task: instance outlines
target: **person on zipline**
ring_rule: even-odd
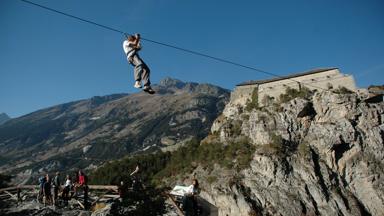
[[[140,39],[140,34],[137,34],[133,35],[129,35],[127,39],[123,42],[123,48],[126,55],[129,63],[134,66],[134,76],[135,82],[134,87],[137,88],[142,88],[141,82],[143,82],[144,86],[143,90],[148,93],[150,94],[154,94],[156,92],[151,88],[150,83],[150,70],[148,67],[140,57],[138,54],[138,50],[139,52],[141,48]]]

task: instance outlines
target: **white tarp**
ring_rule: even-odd
[[[170,193],[171,195],[180,196],[184,196],[185,193],[187,193],[190,187],[188,186],[184,186],[176,185],[172,190]]]

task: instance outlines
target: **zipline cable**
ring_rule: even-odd
[[[91,24],[116,32],[123,34],[125,34],[123,31],[104,25],[88,20],[84,19],[80,17],[76,16],[63,12],[38,4],[27,0],[20,0],[20,1],[45,9],[62,15],[76,19]]]
[[[180,51],[186,52],[192,54],[204,57],[225,63],[244,68],[262,73],[279,78],[286,79],[296,82],[296,83],[306,85],[315,88],[321,89],[327,91],[329,90],[317,86],[313,86],[307,83],[305,83],[289,78],[263,70],[249,66],[245,65],[221,58],[215,57],[210,55],[180,47],[164,43],[141,37],[142,40],[156,44],[179,50]],[[131,34],[129,34],[121,30],[114,28],[101,24],[73,15],[42,5],[26,0],[19,0],[21,1],[28,4],[44,9],[75,19],[82,21],[89,24],[95,25],[102,28],[118,33],[122,34],[126,37]]]
[[[251,67],[244,65],[231,61],[225,59],[219,58],[212,56],[199,52],[183,48],[168,44],[141,37],[142,40],[168,47],[182,51],[190,53],[195,55],[199,55],[205,57],[230,64],[252,70],[254,70],[273,76],[279,76],[266,71]],[[125,36],[130,35],[125,32],[124,31],[101,24],[73,15],[64,12],[51,8],[26,0],[19,0],[21,1],[53,12],[72,18],[91,24],[122,34]]]

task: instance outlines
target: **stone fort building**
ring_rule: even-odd
[[[300,89],[305,87],[311,90],[323,91],[326,89],[336,89],[340,87],[344,87],[352,91],[356,91],[356,87],[353,75],[343,74],[336,68],[325,68],[323,69],[317,69],[301,73],[292,74],[287,76],[283,76],[276,78],[263,80],[249,81],[238,84],[235,89],[231,94],[231,103],[234,104],[244,105],[251,99],[253,91],[256,90],[258,95],[258,104],[263,107],[263,102],[268,95],[273,100],[279,99],[280,94],[284,94],[287,88]]]

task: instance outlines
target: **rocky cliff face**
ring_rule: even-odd
[[[286,103],[273,105],[248,111],[243,107],[235,106],[230,103],[226,105],[222,116],[216,119],[211,129],[213,137],[226,145],[242,137],[247,137],[256,149],[249,167],[239,172],[223,169],[218,166],[214,170],[195,169],[196,174],[200,177],[203,190],[200,195],[219,209],[219,215],[384,215],[384,103],[366,103],[356,94],[337,94],[329,92],[315,93],[310,99],[296,98]],[[209,181],[204,177],[216,175],[216,181]]]
[[[229,91],[209,84],[186,83],[175,79],[166,78],[153,88],[158,92],[154,95],[149,95],[142,92],[130,95],[122,94],[98,97],[64,104],[45,109],[11,120],[0,126],[0,172],[8,172],[19,173],[18,179],[24,179],[32,174],[59,171],[74,168],[84,168],[93,164],[98,164],[111,159],[116,159],[128,154],[140,151],[153,151],[159,149],[173,150],[181,143],[193,137],[203,137],[208,134],[213,121],[222,111],[229,96]]]

